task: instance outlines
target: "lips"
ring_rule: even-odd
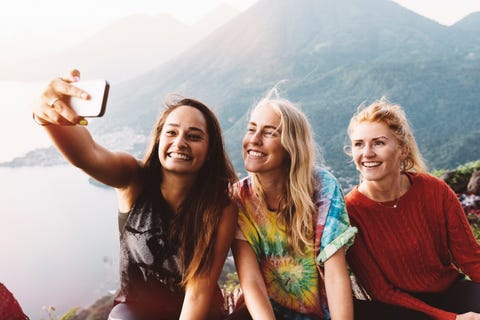
[[[171,152],[167,154],[167,156],[173,159],[185,160],[187,161],[192,160],[192,157],[184,153],[175,152]]]
[[[371,168],[380,166],[381,164],[381,162],[362,162],[362,165],[367,168]]]

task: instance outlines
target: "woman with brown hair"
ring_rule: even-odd
[[[85,127],[85,120],[76,114],[67,103],[70,97],[86,98],[89,94],[72,85],[79,79],[79,72],[75,69],[67,78],[52,80],[34,110],[34,118],[42,124],[57,148],[69,162],[97,180],[115,188],[118,198],[120,237],[120,270],[121,288],[115,299],[115,306],[110,314],[110,319],[216,319],[224,316],[223,298],[217,283],[234,234],[236,219],[236,212],[230,200],[229,187],[237,178],[225,152],[218,120],[209,108],[200,102],[192,99],[183,99],[167,105],[154,127],[149,148],[143,160],[138,160],[132,155],[121,152],[113,152],[97,144]]]

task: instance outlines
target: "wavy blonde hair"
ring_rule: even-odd
[[[280,213],[278,217],[287,235],[288,246],[298,255],[304,256],[304,248],[313,248],[314,236],[314,226],[313,219],[316,208],[313,198],[317,184],[315,173],[316,164],[320,154],[314,141],[312,129],[304,113],[290,101],[280,97],[277,88],[273,88],[264,98],[255,105],[252,112],[257,108],[268,105],[280,116],[281,142],[289,157],[288,166],[288,176],[279,209]],[[253,184],[253,188],[261,200],[264,201],[264,194],[259,180],[255,173],[251,173]]]
[[[351,119],[347,131],[348,135],[351,141],[351,135],[356,126],[363,122],[375,122],[385,124],[392,132],[401,147],[407,146],[408,150],[408,155],[402,162],[402,171],[427,172],[427,167],[423,157],[420,152],[404,110],[400,105],[390,103],[385,96],[367,106],[361,104]],[[352,155],[349,151],[349,147],[345,147],[347,154]]]

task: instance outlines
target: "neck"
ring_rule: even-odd
[[[270,210],[280,210],[279,205],[285,191],[285,176],[277,175],[261,175],[257,174],[257,177],[261,185],[262,191],[264,195],[264,200],[266,204]]]
[[[408,179],[404,174],[400,173],[399,174],[383,179],[379,181],[363,181],[359,187],[359,191],[365,195],[372,200],[378,202],[385,202],[398,200],[408,190],[409,186],[406,182]]]
[[[186,196],[191,189],[196,179],[189,175],[179,175],[166,172],[163,172],[162,181],[160,186],[160,190],[163,196],[166,201],[176,213],[184,200]]]

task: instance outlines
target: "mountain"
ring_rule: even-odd
[[[480,116],[480,63],[480,41],[476,33],[455,26],[447,27],[419,15],[389,0],[261,0],[187,50],[146,73],[111,87],[107,116],[92,127],[100,133],[112,133],[119,128],[130,128],[143,135],[148,135],[166,95],[172,92],[200,99],[213,108],[219,117],[224,129],[227,148],[238,172],[243,172],[240,147],[249,108],[271,88],[281,81],[286,80],[279,86],[285,97],[301,105],[311,122],[317,141],[323,150],[325,161],[338,177],[352,181],[356,179],[354,167],[343,152],[343,146],[347,143],[346,130],[349,119],[361,102],[368,103],[383,96],[404,107],[412,125],[420,147],[431,168],[452,168],[460,164],[477,159],[480,152],[480,128],[477,123]]]
[[[453,27],[456,28],[467,31],[476,32],[480,29],[480,12],[475,12],[468,15],[456,23]]]
[[[301,104],[315,129],[318,142],[323,148],[327,165],[340,175],[355,176],[353,167],[341,149],[347,141],[345,131],[350,117],[360,103],[371,101],[385,95],[392,101],[404,106],[417,136],[418,142],[431,167],[452,167],[477,158],[480,152],[478,119],[480,115],[479,65],[480,51],[477,39],[469,32],[461,33],[458,29],[441,25],[387,0],[262,0],[216,31],[192,48],[163,65],[137,78],[118,86],[116,90],[122,93],[112,99],[109,107],[113,126],[132,126],[143,133],[149,131],[165,95],[170,92],[196,97],[213,106],[223,125],[228,148],[238,170],[242,167],[240,156],[240,140],[243,135],[246,114],[250,106],[275,84],[284,79],[289,80],[280,87],[289,99]]]
[[[226,5],[219,5],[193,26],[187,26],[169,14],[160,14],[156,16],[140,15],[132,15],[118,20],[96,33],[88,39],[66,50],[54,55],[40,57],[7,65],[0,65],[0,79],[7,80],[13,80],[32,81],[48,79],[57,76],[59,72],[66,72],[74,67],[80,69],[85,77],[92,78],[106,78],[112,83],[119,82],[143,73],[175,56],[188,48],[236,15],[238,11]]]

